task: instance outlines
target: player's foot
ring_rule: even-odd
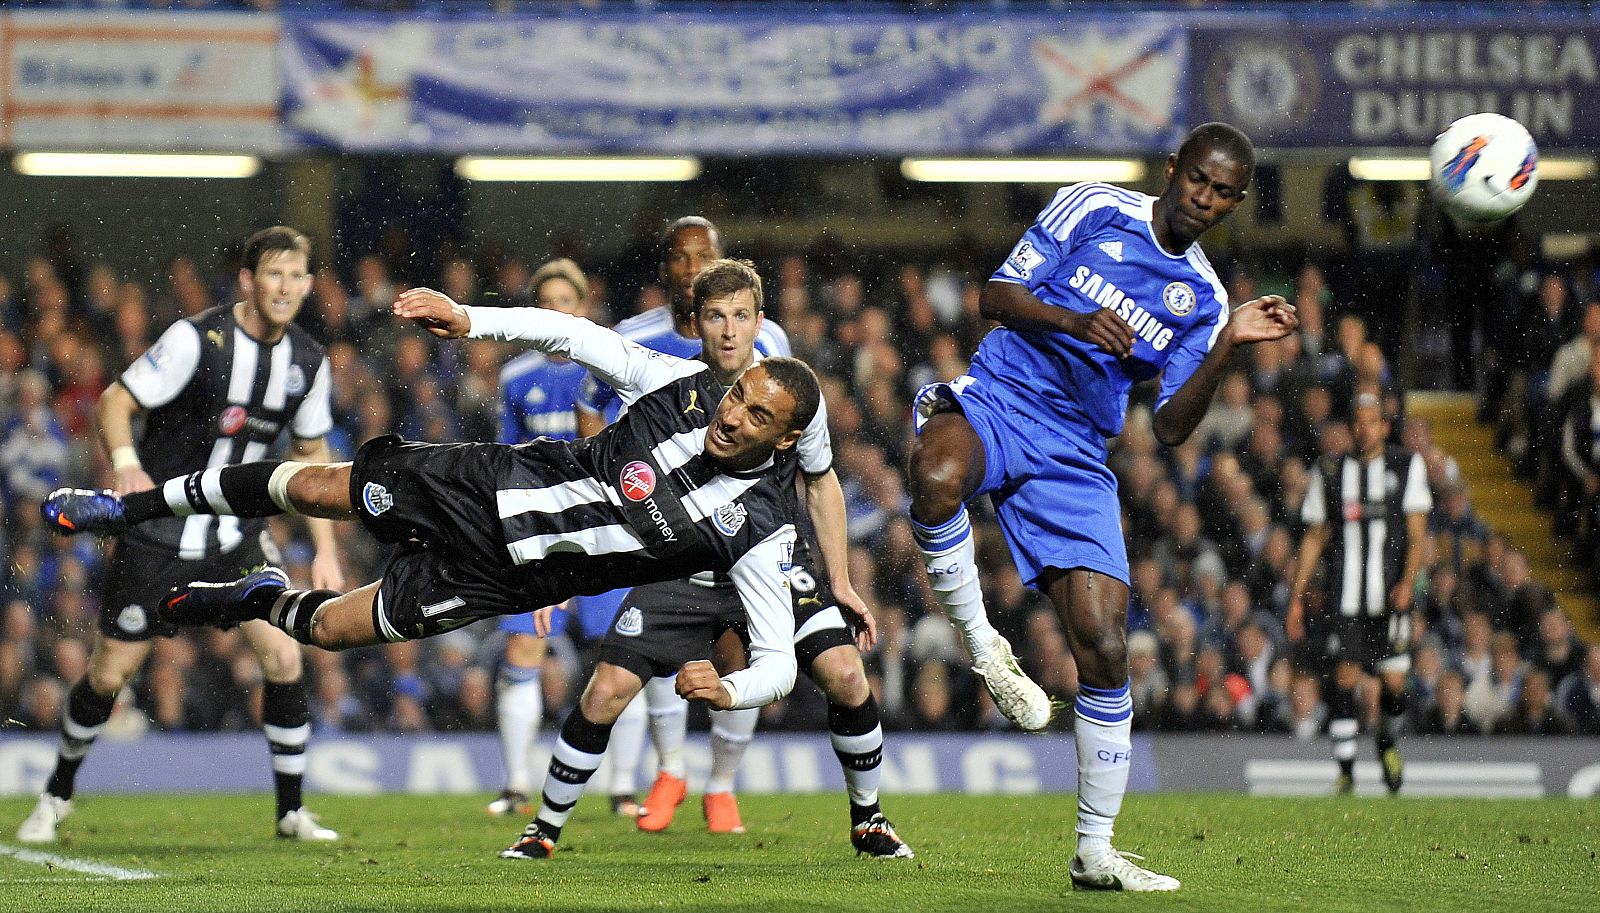
[[[644,803],[640,808],[637,823],[638,829],[649,832],[660,832],[666,830],[670,825],[677,808],[684,800],[687,790],[686,780],[674,776],[664,771],[659,773]]]
[[[1047,694],[1022,671],[1008,642],[1004,637],[996,635],[991,642],[990,650],[983,660],[975,663],[973,670],[983,681],[1000,712],[1024,731],[1041,731],[1047,727],[1053,715],[1053,706]]]
[[[265,567],[232,582],[218,583],[198,581],[172,588],[159,604],[156,614],[158,622],[176,625],[212,625],[227,627],[249,620],[265,617],[270,600],[261,598],[265,595],[274,595],[288,587],[289,580],[286,572],[274,567]]]
[[[617,816],[632,818],[637,818],[640,813],[640,806],[633,794],[629,793],[611,794],[610,799],[612,813]]]
[[[703,796],[703,809],[709,833],[717,834],[744,834],[745,830],[741,820],[735,795],[729,791],[724,793],[708,793]]]
[[[306,808],[302,807],[288,812],[277,822],[277,833],[280,838],[308,841],[335,841],[339,839],[338,833],[322,825],[317,816]]]
[[[556,839],[545,832],[539,821],[535,820],[526,827],[523,833],[515,843],[498,854],[501,859],[546,859],[551,857],[555,851]]]
[[[497,798],[487,805],[487,812],[491,815],[499,816],[522,815],[531,814],[532,808],[525,793],[508,789],[502,791]]]
[[[1403,783],[1404,771],[1404,763],[1398,748],[1392,745],[1384,749],[1380,754],[1379,758],[1381,762],[1383,781],[1390,795],[1397,795]]]
[[[103,536],[119,535],[127,530],[123,500],[112,490],[97,490],[62,488],[52,492],[41,505],[41,513],[47,526],[60,535],[68,536],[81,533],[92,533]]]
[[[57,838],[57,825],[72,812],[72,801],[46,793],[42,793],[34,809],[17,829],[16,836],[20,842],[37,844],[42,843],[53,843]]]
[[[900,839],[892,825],[882,813],[875,813],[872,817],[854,826],[851,832],[851,841],[859,856],[864,854],[876,858],[914,858],[914,853],[910,847]]]
[[[1354,794],[1355,788],[1355,784],[1352,775],[1341,771],[1336,779],[1335,788],[1335,794],[1339,796],[1349,796]]]
[[[1177,879],[1148,870],[1136,864],[1134,860],[1143,860],[1142,856],[1110,850],[1087,860],[1075,854],[1069,866],[1070,875],[1075,888],[1136,892],[1167,892],[1179,890],[1181,884]]]

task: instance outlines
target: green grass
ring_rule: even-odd
[[[313,805],[346,839],[334,845],[297,845],[271,838],[266,796],[82,797],[52,854],[158,872],[151,881],[105,881],[0,856],[0,911],[263,911],[269,913],[334,910],[693,910],[847,910],[852,911],[1097,909],[1271,911],[1481,910],[1508,913],[1600,909],[1600,803],[1565,800],[1400,800],[1255,798],[1233,795],[1135,795],[1126,803],[1118,844],[1185,882],[1178,895],[1146,898],[1072,892],[1065,870],[1075,806],[1073,796],[987,797],[948,795],[889,798],[887,810],[918,855],[914,861],[856,861],[847,843],[841,796],[745,796],[740,803],[749,833],[735,838],[706,835],[692,796],[667,836],[644,835],[606,813],[603,800],[587,800],[571,823],[555,860],[501,861],[494,854],[513,839],[522,821],[489,818],[480,811],[488,797],[317,797]],[[0,799],[0,843],[16,845],[10,830],[31,808],[31,800]]]

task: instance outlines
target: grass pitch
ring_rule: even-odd
[[[586,800],[570,824],[556,859],[540,862],[499,860],[495,854],[514,839],[523,821],[491,818],[480,811],[489,796],[314,797],[313,806],[345,839],[334,845],[295,844],[272,838],[268,796],[82,796],[57,845],[41,849],[61,859],[155,873],[149,880],[121,881],[0,855],[0,911],[56,911],[298,913],[305,911],[629,910],[760,911],[1040,910],[1095,909],[1274,911],[1484,910],[1499,913],[1600,910],[1600,803],[1569,800],[1481,800],[1256,798],[1234,795],[1133,795],[1125,806],[1117,845],[1185,883],[1177,895],[1139,897],[1073,892],[1065,870],[1075,809],[1074,796],[992,797],[948,794],[888,797],[886,809],[918,856],[911,861],[858,861],[850,850],[841,796],[743,796],[740,802],[748,834],[732,837],[708,836],[692,796],[668,835],[645,835],[609,815],[602,799]],[[17,849],[12,833],[33,800],[4,799],[0,809],[0,854]]]

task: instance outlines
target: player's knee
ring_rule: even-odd
[[[302,511],[326,511],[348,509],[350,505],[349,491],[351,463],[336,464],[307,464],[290,478],[287,487],[288,499]]]
[[[811,671],[814,679],[831,703],[847,707],[858,707],[867,697],[869,690],[864,668],[858,652],[852,647],[840,646],[826,651],[812,664]]]
[[[948,454],[931,453],[928,449],[914,450],[909,465],[908,484],[915,515],[924,522],[939,522],[954,514],[962,502],[962,487],[966,473],[961,461]]]
[[[106,698],[116,695],[122,688],[130,676],[122,670],[104,667],[91,666],[86,675],[89,686],[96,694]]]

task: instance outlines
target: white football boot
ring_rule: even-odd
[[[304,841],[335,841],[339,839],[338,833],[322,825],[315,814],[302,807],[286,813],[277,823],[277,832],[279,837]]]
[[[36,844],[56,842],[57,836],[57,825],[72,812],[72,802],[43,792],[38,802],[30,814],[17,829],[16,836],[20,842]]]
[[[1085,889],[1136,892],[1168,892],[1178,890],[1181,885],[1177,879],[1148,870],[1136,864],[1133,860],[1143,860],[1142,856],[1110,850],[1085,861],[1080,855],[1074,855],[1069,866],[1072,881],[1075,887]]]
[[[1048,695],[1023,672],[1007,640],[1003,636],[995,635],[986,659],[974,665],[973,670],[983,681],[999,711],[1022,730],[1031,732],[1042,731],[1050,723],[1054,710]]]

